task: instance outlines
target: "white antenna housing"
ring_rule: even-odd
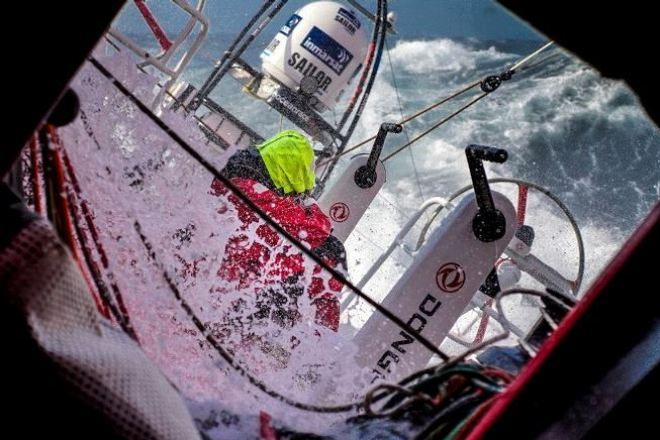
[[[299,91],[302,78],[310,77],[316,79],[316,86],[312,94],[327,108],[333,108],[339,98],[354,76],[360,71],[367,52],[368,42],[364,26],[357,17],[356,12],[339,3],[328,1],[318,1],[305,6],[292,15],[261,55],[263,63],[263,71],[294,91]],[[302,92],[309,93],[309,81],[306,81],[306,90]]]

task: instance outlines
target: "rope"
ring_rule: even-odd
[[[423,403],[431,407],[440,407],[446,404],[447,400],[454,394],[460,394],[468,389],[466,387],[475,386],[489,392],[501,392],[505,384],[502,378],[508,382],[512,379],[503,372],[497,371],[492,368],[484,368],[477,365],[461,363],[457,360],[445,366],[428,370],[424,370],[424,374],[411,376],[397,383],[382,383],[374,387],[365,395],[364,408],[367,417],[396,417],[416,403]],[[378,412],[371,407],[375,398],[381,400],[385,397],[391,397]],[[452,377],[461,376],[461,386],[455,382],[451,385]],[[429,390],[434,395],[428,395]]]
[[[488,326],[490,317],[484,310],[483,314],[480,320],[479,326],[476,334],[472,344],[478,344],[482,342],[485,336]],[[484,306],[484,308],[488,308],[492,306],[492,299],[489,299]]]
[[[512,288],[501,292],[495,297],[494,302],[496,308],[499,315],[499,321],[507,330],[515,325],[507,318],[502,305],[502,298],[516,294],[534,296],[547,299],[569,312],[570,312],[573,306],[571,298],[567,298],[558,292],[554,292],[549,290],[545,292],[532,289],[520,288]],[[537,350],[533,347],[525,340],[519,339],[520,346],[530,353],[532,357],[536,354]],[[542,317],[549,322],[552,327],[557,325],[552,319],[548,317],[546,313],[542,313]]]

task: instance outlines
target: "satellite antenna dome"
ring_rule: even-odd
[[[285,23],[261,55],[263,72],[295,92],[308,93],[314,84],[309,78],[315,79],[317,86],[312,95],[327,108],[333,108],[342,93],[361,69],[368,49],[368,39],[364,24],[360,20],[354,10],[342,4],[331,1],[318,1],[306,5],[294,13]]]

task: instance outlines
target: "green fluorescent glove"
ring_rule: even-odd
[[[314,151],[305,136],[294,130],[286,130],[265,141],[256,147],[264,161],[269,174],[276,188],[281,189],[286,195],[292,192],[301,193],[313,189],[315,182],[315,176],[313,168],[314,160]]]

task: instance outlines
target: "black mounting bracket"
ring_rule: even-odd
[[[482,161],[488,161],[503,164],[508,158],[507,150],[492,147],[470,144],[465,150],[477,202],[479,209],[472,222],[472,227],[476,238],[483,242],[490,242],[498,240],[504,236],[506,229],[506,221],[504,215],[495,207],[492,195]]]
[[[376,137],[366,165],[360,167],[356,170],[354,178],[357,185],[361,188],[366,189],[372,187],[375,183],[377,178],[376,167],[383,148],[387,133],[401,133],[403,129],[402,124],[390,123],[382,123],[378,133]]]

